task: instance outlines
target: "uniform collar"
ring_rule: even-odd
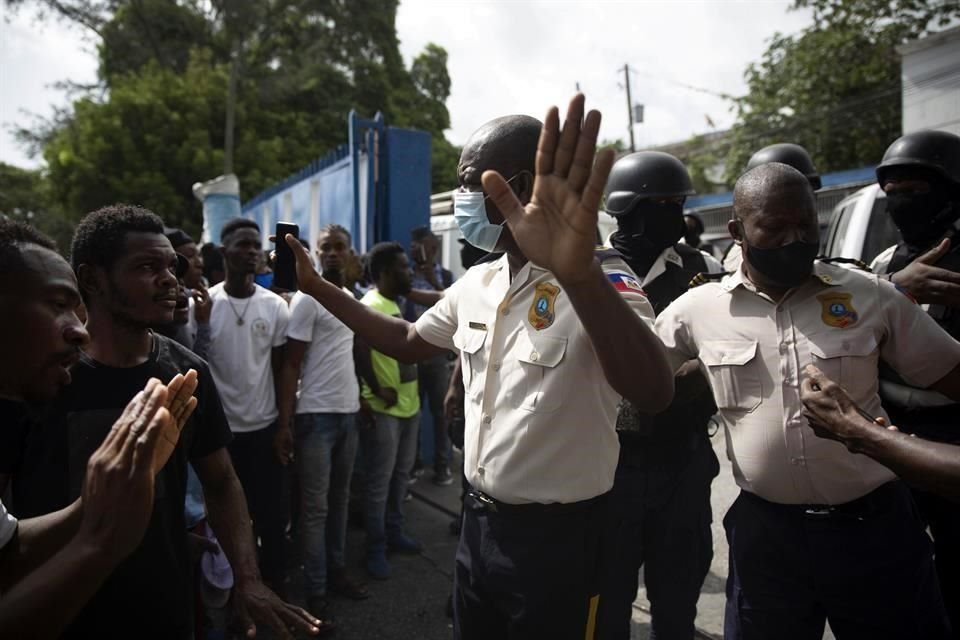
[[[813,267],[811,278],[823,285],[832,286],[840,286],[837,277],[836,267],[824,264],[819,261],[815,261]],[[755,286],[745,278],[743,273],[744,265],[742,264],[739,268],[721,281],[721,286],[724,291],[731,292],[739,286],[742,286],[749,291],[756,292]]]
[[[682,268],[683,264],[682,258],[676,250],[674,246],[670,246],[661,252],[648,271],[644,276],[641,285],[642,287],[647,285],[661,275],[666,272],[666,265],[669,263]]]

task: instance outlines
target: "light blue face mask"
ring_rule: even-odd
[[[485,207],[486,197],[481,190],[470,192],[455,192],[454,197],[454,217],[467,242],[478,249],[491,253],[495,251],[500,238],[505,221],[499,225],[495,225],[489,222]],[[529,172],[521,171],[507,180],[508,185],[520,175]]]
[[[502,232],[503,224],[495,225],[490,223],[486,213],[485,203],[486,197],[482,191],[474,192],[458,192],[454,194],[454,217],[467,242],[474,247],[489,253],[494,252]]]

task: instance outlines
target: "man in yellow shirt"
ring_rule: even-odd
[[[373,425],[359,431],[366,473],[365,524],[367,535],[366,567],[371,576],[378,579],[387,579],[391,571],[386,556],[386,550],[402,553],[420,553],[422,545],[403,533],[402,503],[417,450],[420,405],[416,365],[403,363],[368,347],[358,335],[355,339],[356,358],[363,382],[361,394],[373,414]],[[396,243],[380,243],[372,248],[368,257],[370,274],[376,286],[363,297],[362,303],[386,315],[399,318],[402,314],[396,300],[410,291],[411,281],[409,264],[403,247]]]

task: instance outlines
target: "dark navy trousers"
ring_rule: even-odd
[[[833,510],[771,503],[747,492],[741,492],[724,519],[729,545],[729,567],[725,621],[725,640],[821,640],[827,619],[838,640],[942,640],[951,636],[938,584],[931,543],[906,485],[896,480],[855,501]]]
[[[598,637],[602,640],[629,640],[631,631],[632,605],[638,593],[640,567],[644,567],[644,580],[651,607],[651,640],[693,640],[695,631],[696,605],[713,557],[711,523],[710,485],[719,470],[719,464],[710,442],[704,432],[684,456],[656,464],[653,460],[641,465],[635,464],[622,452],[611,497],[610,520],[606,534],[608,541],[604,546],[604,566],[598,622]]]
[[[941,592],[953,630],[953,640],[960,640],[960,504],[930,493],[914,490],[913,495],[922,516],[929,527],[934,541],[935,559]]]
[[[456,560],[454,582],[454,636],[459,640],[589,640],[593,638],[599,595],[598,579],[600,540],[606,516],[606,496],[570,505],[488,506],[467,494]]]

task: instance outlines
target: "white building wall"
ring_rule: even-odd
[[[903,132],[908,133],[921,129],[941,129],[960,135],[960,27],[955,27],[903,46],[899,50],[902,56]]]

